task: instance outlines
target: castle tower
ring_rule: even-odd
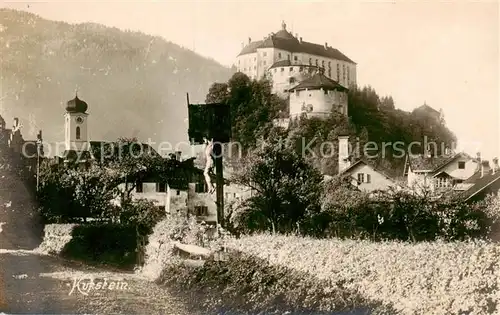
[[[88,137],[88,113],[86,113],[88,107],[87,103],[79,99],[76,94],[75,98],[67,102],[65,117],[65,147],[66,153],[72,152],[73,153],[90,152],[90,145]]]

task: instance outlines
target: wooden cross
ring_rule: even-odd
[[[213,146],[212,153],[215,158],[216,179],[217,221],[224,228],[224,197],[223,188],[224,184],[223,171],[222,143],[229,143],[231,135],[231,128],[230,109],[229,105],[216,103],[210,104],[190,104],[189,100],[189,96],[187,93],[188,114],[189,125],[188,134],[192,145],[200,144],[204,144],[204,139],[213,140]]]

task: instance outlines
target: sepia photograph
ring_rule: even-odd
[[[0,2],[0,314],[274,315],[500,315],[500,1],[322,0],[273,0],[99,1],[83,0],[9,1]]]

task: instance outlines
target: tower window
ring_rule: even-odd
[[[76,139],[79,140],[80,140],[81,136],[81,133],[80,128],[78,125],[76,128]]]

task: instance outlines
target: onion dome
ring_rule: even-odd
[[[82,100],[79,99],[77,95],[76,94],[75,98],[67,102],[66,111],[72,113],[85,113],[88,108],[88,106],[86,102]]]

